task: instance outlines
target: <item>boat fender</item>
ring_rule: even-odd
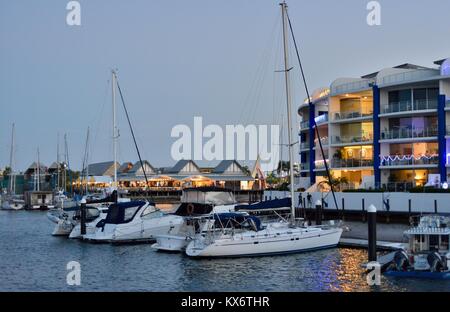
[[[190,203],[190,204],[187,205],[187,213],[188,215],[192,215],[194,211],[194,205]]]
[[[430,266],[430,271],[433,272],[439,272],[443,271],[446,265],[441,256],[438,252],[433,252],[429,254],[428,253],[427,259],[428,263]]]
[[[410,266],[410,262],[407,253],[403,250],[399,250],[401,251],[397,251],[394,256],[394,261],[395,267],[397,271],[407,271],[408,267]]]

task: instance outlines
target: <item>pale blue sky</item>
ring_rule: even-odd
[[[22,170],[36,158],[36,147],[40,147],[42,161],[48,164],[56,158],[56,133],[68,133],[70,157],[73,166],[79,168],[84,150],[86,127],[92,127],[91,162],[111,159],[110,90],[107,83],[111,66],[119,69],[119,77],[139,139],[143,156],[157,166],[171,165],[170,146],[174,141],[169,134],[175,124],[192,124],[194,116],[203,116],[204,123],[225,124],[248,123],[271,123],[279,121],[279,112],[285,112],[280,74],[273,74],[281,65],[278,1],[260,0],[180,0],[164,1],[142,0],[81,0],[82,24],[79,28],[66,26],[66,0],[0,0],[0,168],[8,163],[11,122],[15,122],[17,131],[17,167]],[[335,78],[358,76],[386,67],[408,62],[430,67],[435,60],[450,56],[450,1],[382,0],[382,26],[370,27],[366,24],[366,0],[320,0],[308,1],[290,0],[287,5],[301,49],[311,90],[328,84]],[[137,159],[123,115],[119,109],[121,134],[119,161]],[[306,96],[295,78],[294,99],[297,103]]]

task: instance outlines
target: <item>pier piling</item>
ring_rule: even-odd
[[[376,230],[377,220],[377,210],[375,206],[371,204],[367,210],[368,230],[368,261],[370,262],[377,261],[377,234]]]
[[[316,225],[321,225],[322,223],[322,202],[324,201],[317,200],[315,207],[316,209]]]
[[[81,208],[80,206],[81,212],[80,229],[81,236],[86,234],[86,201],[87,200],[83,199],[81,201]]]

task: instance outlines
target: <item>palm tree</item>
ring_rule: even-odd
[[[322,181],[317,186],[323,190],[327,188],[331,188],[331,185],[335,191],[341,191],[342,185],[348,185],[349,183],[348,179],[346,177],[342,177],[336,178],[332,175],[331,174],[330,178]],[[331,183],[330,181],[331,179]]]

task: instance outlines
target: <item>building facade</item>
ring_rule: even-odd
[[[302,170],[301,175],[309,180],[309,185],[313,185],[317,182],[318,172],[323,171],[324,158],[328,161],[332,176],[345,178],[349,186],[356,188],[384,188],[393,191],[402,191],[416,186],[439,185],[450,179],[450,59],[435,62],[437,68],[430,68],[409,64],[404,64],[357,78],[340,78],[331,83],[329,94],[317,98],[313,96],[311,109],[306,103],[299,106],[300,124],[300,155]],[[302,142],[306,146],[313,137],[316,143],[319,138],[315,135],[310,137],[307,133],[315,133],[314,122],[310,115],[310,111],[314,112],[314,117],[319,128],[320,138],[323,142],[325,157],[318,153],[317,148],[302,148]]]

